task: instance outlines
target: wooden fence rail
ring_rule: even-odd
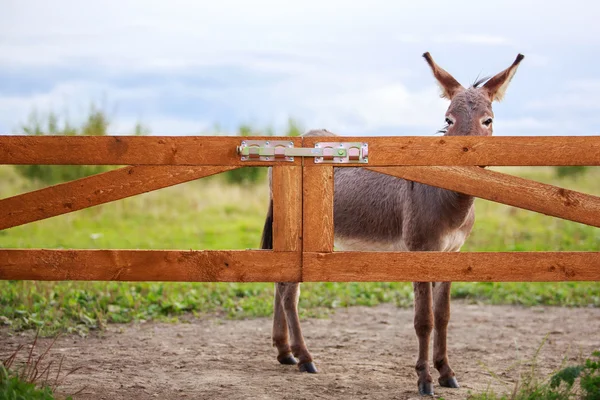
[[[600,197],[590,195],[501,173],[476,167],[377,167],[368,169],[409,180],[443,188],[501,203],[593,226],[600,227]]]
[[[224,282],[297,281],[301,279],[301,254],[297,252],[249,250],[243,251],[185,251],[163,250],[34,250],[2,249],[0,253],[0,279],[37,280],[129,281],[171,281]]]
[[[333,252],[334,224],[333,217],[334,167],[298,157],[293,161],[243,162],[236,153],[241,137],[51,137],[0,136],[0,164],[129,165],[115,170],[0,200],[0,229],[5,229],[246,166],[272,166],[273,210],[273,250],[217,251],[115,250],[42,250],[0,249],[0,279],[137,281],[251,282],[264,281],[577,281],[600,281],[600,252]],[[288,140],[296,147],[314,147],[315,142],[369,142],[369,164],[342,164],[335,167],[365,167],[376,172],[447,189],[593,226],[600,227],[600,197],[572,191],[485,169],[479,166],[536,165],[600,165],[600,137],[363,137],[299,138],[249,137],[244,140]]]
[[[0,210],[5,210],[0,216],[0,230],[106,203],[186,182],[235,169],[240,167],[214,166],[130,166],[103,173],[0,200]]]
[[[327,140],[338,142],[350,142],[365,141],[369,143],[369,166],[406,166],[410,165],[425,166],[429,165],[446,166],[511,166],[600,165],[600,136],[570,137],[502,137],[444,136],[440,137],[308,137],[304,138],[274,137],[247,137],[246,140],[289,140],[297,147],[314,147],[315,143]],[[255,162],[241,161],[235,151],[243,138],[218,136],[186,137],[154,136],[149,137],[129,136],[1,136],[0,141],[0,164],[115,165],[215,165],[227,166],[303,165],[299,157],[293,162]],[[352,163],[337,166],[352,166]]]

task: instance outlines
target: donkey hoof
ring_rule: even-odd
[[[301,364],[298,367],[300,372],[315,373],[319,372],[318,371],[313,362],[309,362]]]
[[[278,359],[279,363],[285,365],[295,365],[299,362],[290,354],[286,355],[285,355],[278,357]]]
[[[422,382],[418,384],[419,394],[422,396],[432,396],[434,395],[433,386],[432,382]]]
[[[444,378],[440,377],[438,381],[441,386],[451,388],[459,388],[460,386],[454,376]]]

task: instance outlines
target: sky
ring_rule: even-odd
[[[274,127],[276,133],[282,133],[290,117],[307,129],[324,128],[343,135],[434,135],[443,125],[448,101],[440,98],[438,88],[421,54],[429,50],[436,62],[466,87],[478,77],[493,75],[508,67],[519,52],[525,55],[502,103],[495,103],[494,135],[600,135],[600,102],[595,99],[600,86],[600,23],[600,3],[589,1],[427,1],[286,1],[176,0],[64,1],[0,0],[0,134],[19,133],[19,128],[35,110],[40,116],[52,111],[73,123],[81,122],[93,102],[109,114],[112,134],[131,134],[138,120],[158,135],[193,135],[219,132],[233,134],[242,123],[258,128]]]

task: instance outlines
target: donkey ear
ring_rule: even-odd
[[[506,90],[518,67],[519,63],[523,60],[524,56],[522,54],[518,54],[517,58],[510,67],[496,75],[490,79],[483,85],[483,89],[487,92],[491,101],[501,101],[503,98]]]
[[[442,91],[441,97],[446,98],[451,100],[456,94],[464,89],[460,83],[455,80],[455,78],[446,71],[437,65],[433,60],[429,52],[425,52],[423,56],[431,68],[434,76],[436,79]]]

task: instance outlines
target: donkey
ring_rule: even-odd
[[[401,179],[359,168],[334,168],[334,213],[335,245],[338,250],[354,251],[459,251],[470,232],[474,222],[474,200],[472,196]],[[511,66],[493,77],[480,80],[466,89],[447,72],[436,64],[428,52],[424,56],[442,92],[441,96],[451,101],[445,116],[446,127],[442,131],[445,136],[491,136],[493,129],[492,102],[501,100],[524,55],[519,54]],[[455,374],[449,364],[447,353],[447,328],[450,316],[450,282],[414,282],[414,324],[419,346],[416,368],[420,395],[433,395],[433,384],[428,361],[430,336],[434,330],[433,364],[440,374],[438,381],[442,387],[459,388]],[[303,337],[298,316],[299,282],[276,283],[272,340],[278,351],[277,359],[281,364],[298,365],[301,372],[316,373],[316,369]],[[272,197],[264,227],[261,245],[261,249],[272,249],[273,202]],[[309,131],[305,136],[336,136],[325,130]]]

